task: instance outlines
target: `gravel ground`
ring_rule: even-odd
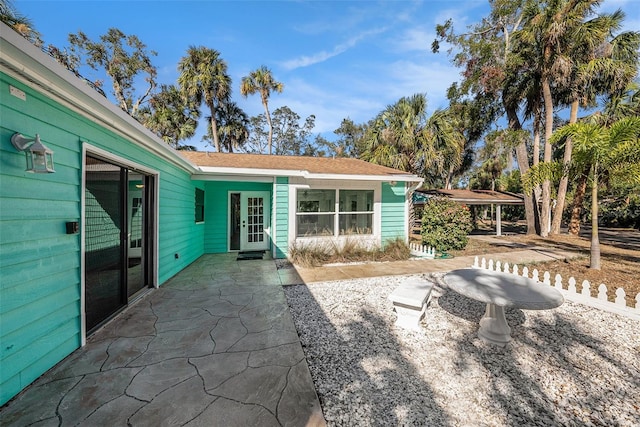
[[[436,283],[420,332],[405,331],[394,326],[396,316],[387,297],[399,284],[401,277],[361,279],[284,287],[327,422],[331,426],[405,425],[442,426],[639,426],[640,420],[640,322],[569,302],[554,310],[536,311],[506,310],[507,320],[512,329],[513,341],[503,348],[484,343],[476,337],[479,320],[484,313],[484,305],[447,290],[439,275],[424,276]]]

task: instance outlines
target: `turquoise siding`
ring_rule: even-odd
[[[288,178],[284,177],[278,177],[275,186],[275,218],[272,219],[276,230],[276,235],[274,241],[274,258],[285,258],[288,253],[289,212],[289,193]]]
[[[208,181],[204,183],[205,197],[205,214],[204,233],[204,253],[225,253],[228,251],[229,209],[229,192],[256,191],[266,191],[271,194],[273,183],[239,182]]]
[[[407,235],[407,222],[405,218],[405,206],[404,183],[401,182],[392,187],[389,183],[382,183],[382,201],[381,214],[382,218],[381,227],[381,242],[384,247],[385,242],[399,237],[404,239]]]
[[[196,183],[191,181],[189,173],[158,157],[9,77],[0,72],[0,258],[0,366],[0,404],[5,402],[79,346],[81,342],[80,296],[81,292],[81,234],[66,235],[65,221],[81,221],[82,140],[124,158],[160,172],[159,193],[158,277],[160,285],[204,253],[204,224],[194,224],[194,195]],[[55,174],[32,174],[25,172],[25,154],[17,152],[9,140],[16,131],[30,137],[39,132],[44,144],[54,150]],[[9,84],[26,93],[26,102],[9,94]],[[175,260],[174,253],[181,255]]]

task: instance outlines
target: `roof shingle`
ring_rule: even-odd
[[[410,173],[352,158],[336,158],[289,156],[283,156],[256,154],[224,153],[216,153],[185,151],[179,153],[188,160],[200,167],[212,167],[269,170],[289,170],[306,171],[313,174],[363,175],[382,176],[396,176],[400,175],[413,176]]]

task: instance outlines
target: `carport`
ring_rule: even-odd
[[[417,190],[414,194],[414,205],[419,206],[425,203],[425,201],[432,197],[445,197],[457,203],[468,205],[491,205],[495,206],[496,212],[496,236],[502,236],[501,223],[501,209],[502,205],[524,205],[524,200],[522,195],[512,193],[488,190],[447,189],[434,189],[432,190]]]

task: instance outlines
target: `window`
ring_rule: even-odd
[[[339,234],[372,234],[373,224],[373,190],[366,191],[358,190],[339,190]]]
[[[197,188],[195,190],[195,222],[204,222],[204,190]]]
[[[374,190],[338,190],[302,189],[297,191],[296,230],[296,237],[315,236],[331,236],[351,234],[373,234],[373,210]]]
[[[336,190],[305,190],[297,190],[297,209],[296,213],[297,221],[297,237],[307,236],[330,235],[334,235],[335,223],[335,210]]]

